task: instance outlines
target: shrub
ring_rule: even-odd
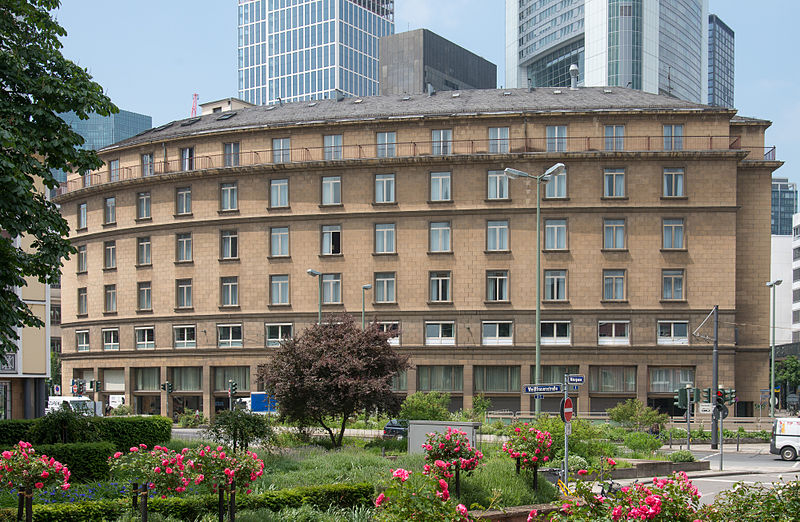
[[[611,456],[616,455],[616,447],[602,440],[602,428],[585,419],[573,418],[572,423],[572,434],[569,439],[570,453],[582,456],[586,458],[597,456]],[[558,416],[550,416],[544,415],[539,417],[535,423],[530,425],[536,429],[550,433],[552,437],[552,454],[563,458],[564,448],[564,424]]]
[[[400,468],[393,471],[393,480],[389,487],[374,500],[377,510],[375,519],[380,522],[404,522],[408,520],[434,520],[448,522],[461,522],[469,519],[467,508],[462,504],[455,505],[454,501],[450,499],[447,482],[443,479],[437,479],[433,476],[415,473]]]
[[[195,428],[203,424],[208,424],[208,419],[201,413],[203,412],[187,409],[179,416],[178,421],[179,426],[183,428]]]
[[[266,416],[242,410],[226,410],[217,414],[212,425],[205,430],[205,435],[215,441],[232,447],[234,451],[238,449],[247,450],[249,445],[269,440],[272,430],[269,424],[269,420]]]
[[[13,420],[12,419],[0,421],[0,447],[9,447],[16,444],[21,440],[30,440],[29,431],[36,421],[31,419],[21,420]]]
[[[656,436],[641,432],[632,432],[627,434],[624,442],[625,446],[635,452],[652,453],[662,446],[662,441]]]
[[[660,431],[664,427],[669,418],[667,414],[663,414],[654,409],[647,406],[641,401],[637,399],[628,399],[628,400],[606,410],[611,420],[619,423],[625,427],[639,431],[649,429],[654,425],[658,425]]]
[[[30,438],[36,445],[43,444],[72,443],[95,439],[96,429],[90,418],[69,408],[59,408],[36,420],[29,432]]]
[[[451,469],[457,468],[468,473],[476,468],[483,457],[482,453],[471,445],[466,433],[448,426],[445,433],[428,433],[426,442],[422,446],[426,453],[425,460],[426,460],[425,471],[449,478],[453,476]]]
[[[582,469],[588,469],[589,465],[587,460],[579,455],[569,454],[568,461],[569,471],[576,471]],[[563,458],[559,465],[563,467]]]
[[[762,484],[750,484],[738,483],[731,489],[718,493],[714,503],[705,514],[708,519],[717,520],[763,521],[770,520],[794,520],[800,511],[800,481],[796,480],[785,483],[781,482],[773,483],[769,488]]]
[[[71,482],[84,482],[108,480],[109,474],[108,457],[114,452],[115,448],[113,444],[106,442],[94,442],[90,443],[80,443],[45,445],[36,445],[37,454],[43,454],[55,459],[68,467],[71,473]]]
[[[548,432],[539,430],[525,423],[511,425],[510,439],[504,443],[501,449],[511,457],[516,459],[522,469],[533,470],[533,486],[534,490],[538,489],[538,467],[550,461],[552,457],[552,435]]]
[[[407,439],[374,439],[364,445],[365,449],[376,448],[381,448],[391,452],[407,452],[408,443]]]
[[[110,416],[127,416],[133,414],[131,406],[125,404],[121,404],[115,408],[110,411]]]
[[[671,462],[694,462],[697,460],[692,453],[688,450],[679,450],[670,454],[668,457]]]
[[[148,417],[97,417],[91,418],[92,423],[96,428],[98,440],[111,442],[117,451],[122,451],[142,443],[150,447],[168,442],[171,437],[172,423],[170,419],[158,416]]]
[[[407,397],[403,402],[400,408],[399,418],[411,420],[437,420],[442,421],[449,420],[450,416],[448,408],[450,401],[450,394],[441,392],[415,392]]]

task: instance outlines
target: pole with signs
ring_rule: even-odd
[[[575,387],[584,383],[585,379],[583,375],[576,375],[564,374],[564,379],[563,388],[564,396],[561,402],[560,412],[562,421],[565,423],[564,430],[564,458],[562,468],[563,483],[568,485],[569,457],[569,439],[572,429],[571,421],[574,411],[573,400],[568,396],[569,385],[574,385]]]
[[[687,429],[687,450],[691,450],[691,420],[693,409],[693,390],[691,386],[687,384],[686,387],[687,409],[686,411]]]

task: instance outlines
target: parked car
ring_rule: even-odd
[[[783,460],[790,461],[795,460],[800,453],[800,418],[776,418],[773,423],[772,435],[770,445],[770,453],[780,455]]]
[[[383,439],[392,439],[396,438],[401,439],[407,437],[408,433],[408,420],[399,419],[392,419],[384,426],[383,435]]]

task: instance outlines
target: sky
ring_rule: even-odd
[[[190,116],[193,94],[198,92],[200,103],[237,95],[237,0],[63,0],[56,17],[68,34],[62,41],[64,55],[88,70],[120,109],[152,115],[154,126]],[[777,159],[787,162],[775,174],[800,184],[800,149],[797,145],[800,138],[800,60],[793,58],[800,15],[800,0],[767,0],[756,5],[752,0],[710,0],[709,12],[717,15],[735,31],[735,105],[741,115],[771,120],[773,124],[767,132],[766,145],[777,145]],[[505,71],[505,0],[395,0],[395,32],[427,28],[496,64],[498,68],[498,86],[503,86]]]

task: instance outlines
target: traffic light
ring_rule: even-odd
[[[77,393],[80,397],[85,391],[85,381],[81,380],[80,379],[77,383]]]
[[[167,383],[163,383],[160,385],[160,389],[163,391],[166,391],[167,389]]]
[[[174,388],[173,384],[169,381],[167,381],[166,384],[166,390],[168,394],[171,394],[173,392]]]
[[[727,403],[730,404],[734,404],[736,401],[736,390],[734,389],[730,389],[725,391],[725,398]]]
[[[698,388],[693,388],[693,403],[697,404],[700,403],[701,396],[701,390]]]
[[[688,406],[688,388],[681,388],[674,391],[674,406],[685,410]]]
[[[102,381],[98,380],[96,381],[95,382],[95,391],[97,392],[101,392],[102,390]]]
[[[710,387],[703,389],[703,402],[707,403],[711,403],[712,402],[711,398],[712,398],[711,388]]]
[[[237,392],[237,384],[234,380],[229,380],[229,392],[231,396],[236,394]]]
[[[723,406],[725,403],[725,392],[721,389],[717,391],[716,402],[717,406]]]

